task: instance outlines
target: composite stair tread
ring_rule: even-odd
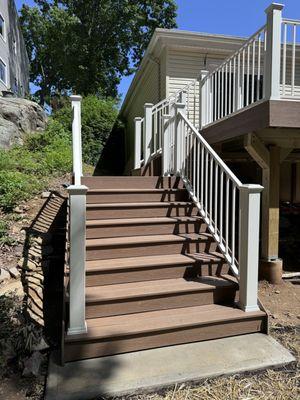
[[[153,224],[170,223],[168,224],[201,222],[204,220],[200,217],[194,216],[193,217],[187,216],[180,217],[158,217],[136,218],[128,218],[106,219],[94,219],[86,221],[86,226],[89,227],[97,226],[101,227],[102,226],[128,225],[132,225],[139,224],[137,225],[149,224]]]
[[[182,329],[195,326],[206,325],[223,322],[237,320],[245,320],[251,318],[261,318],[265,316],[265,313],[261,311],[255,311],[246,313],[238,308],[213,304],[202,306],[196,306],[180,308],[145,312],[107,317],[87,319],[87,333],[71,336],[67,336],[66,341],[70,343],[73,342],[119,337],[157,332]]]
[[[86,288],[86,302],[107,301],[111,300],[111,301],[138,297],[140,296],[145,297],[161,295],[196,292],[207,291],[211,291],[220,288],[237,288],[236,283],[229,276],[217,277],[210,276],[206,277],[196,278],[192,280],[187,280],[183,278],[169,279],[150,281],[117,284],[102,286],[91,286]]]
[[[130,207],[134,208],[141,207],[160,207],[181,206],[187,206],[194,207],[194,204],[191,202],[181,201],[177,201],[165,202],[159,201],[161,202],[141,202],[119,203],[89,203],[86,205],[87,209],[96,208],[121,208],[121,207],[125,208]]]
[[[186,254],[175,254],[165,255],[145,256],[131,257],[119,258],[100,260],[90,260],[86,261],[86,270],[91,272],[101,270],[121,269],[138,268],[159,267],[171,265],[190,265],[196,262],[224,262],[224,258],[222,254],[215,252],[200,252],[202,253]]]
[[[138,245],[156,243],[178,243],[195,241],[202,240],[212,240],[212,235],[209,233],[199,233],[201,234],[193,233],[185,234],[180,234],[153,235],[134,236],[116,237],[106,238],[86,239],[86,248],[97,247],[115,246]]]

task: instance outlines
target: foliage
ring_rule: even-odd
[[[24,145],[19,145],[7,150],[0,149],[0,208],[6,211],[10,211],[19,203],[27,200],[47,186],[49,178],[70,172],[72,168],[71,135],[71,105],[64,100],[65,105],[51,116],[45,132],[31,134],[25,138]],[[95,165],[98,160],[103,147],[117,118],[117,102],[111,99],[102,99],[95,96],[88,96],[82,100],[82,126],[83,158],[86,163]]]
[[[36,5],[32,7],[24,4],[21,10],[21,24],[31,64],[31,81],[41,89],[36,93],[40,98],[42,104],[54,94],[62,95],[71,90],[84,95],[95,94],[115,97],[117,93],[117,86],[122,75],[129,75],[137,68],[153,33],[156,28],[176,28],[176,5],[175,0],[139,0],[135,1],[121,0],[35,0]]]
[[[62,125],[51,118],[49,124],[45,132],[31,135],[27,137],[23,146],[16,146],[8,150],[0,150],[0,208],[6,211],[10,211],[20,202],[28,199],[43,189],[46,185],[49,177],[68,172],[71,170],[72,160],[69,132],[65,131]]]
[[[16,172],[5,170],[0,172],[0,207],[5,210],[9,210],[13,208],[17,203],[27,199],[30,195],[35,193],[40,187],[40,181],[32,175],[22,173],[17,171]]]
[[[6,245],[11,246],[16,244],[16,240],[10,236],[8,232],[9,226],[7,222],[7,221],[3,220],[0,220],[0,248],[2,245]]]
[[[90,95],[83,98],[82,103],[82,137],[83,157],[84,163],[95,165],[98,160],[104,146],[115,122],[117,118],[118,111],[116,101],[112,99],[101,99],[94,95]],[[67,103],[64,107],[57,111],[54,115],[55,120],[63,127],[63,129],[71,132],[71,107]]]

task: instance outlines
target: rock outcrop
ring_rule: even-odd
[[[44,130],[47,122],[47,116],[41,107],[36,103],[25,99],[17,98],[8,98],[0,97],[0,148],[9,148],[16,143],[22,144],[24,133],[32,133]]]

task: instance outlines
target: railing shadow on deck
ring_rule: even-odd
[[[107,381],[114,375],[120,366],[119,362],[107,357],[82,362],[68,363],[62,366],[62,350],[61,345],[64,341],[65,326],[64,317],[64,283],[65,257],[67,234],[66,230],[67,224],[67,198],[56,192],[52,192],[39,211],[26,231],[26,237],[24,243],[21,278],[24,291],[24,313],[28,320],[43,331],[45,338],[49,343],[52,355],[51,362],[54,366],[55,370],[64,380],[64,385],[69,385],[71,391],[75,390],[74,395],[76,395],[76,386],[74,387],[74,376],[85,377],[88,384],[84,391],[91,393],[91,399],[102,395]],[[105,353],[118,353],[116,343],[108,341],[105,346]],[[77,353],[78,359],[83,358],[84,349],[79,346]],[[81,390],[84,382],[80,379]],[[67,375],[70,369],[72,375]]]
[[[66,198],[56,192],[52,192],[33,220],[31,224],[26,230],[26,236],[23,250],[22,269],[21,279],[25,295],[24,298],[24,311],[26,317],[38,327],[43,328],[43,332],[51,347],[58,347],[61,341],[63,317],[63,280],[65,256],[67,206]]]

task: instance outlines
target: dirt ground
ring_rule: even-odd
[[[257,400],[261,399],[280,400],[300,400],[299,378],[300,352],[300,279],[294,283],[286,281],[281,285],[271,285],[266,282],[260,282],[259,291],[260,300],[269,313],[270,334],[291,351],[298,361],[294,364],[277,370],[270,369],[262,372],[236,375],[229,377],[222,377],[204,381],[192,386],[186,385],[178,385],[162,392],[128,397],[134,400],[186,400],[190,399],[209,400]],[[22,376],[23,366],[21,357],[15,356],[1,371],[1,362],[4,356],[0,342],[0,400],[42,400],[44,396],[44,391],[47,366],[48,349],[42,351],[43,360],[38,376],[26,377]],[[26,239],[24,228],[29,228],[37,215],[48,200],[37,195],[33,200],[20,206],[20,211],[10,224],[10,232],[17,242],[15,246],[3,246],[0,250],[0,267],[10,268],[17,266],[22,256],[24,257],[24,243]],[[7,336],[5,340],[9,340],[10,333],[18,329],[17,313],[24,308],[24,283],[19,276],[17,279],[12,279],[0,285],[0,326],[4,321],[6,325],[0,327],[0,338],[5,337],[4,330],[7,330]],[[67,177],[54,181],[51,189],[55,191],[61,191],[61,184],[68,181]],[[8,304],[13,304],[12,310],[2,309]],[[36,324],[44,328],[39,318]],[[47,215],[51,215],[51,208]]]

